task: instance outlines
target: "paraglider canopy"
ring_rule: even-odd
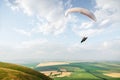
[[[68,9],[65,13],[65,15],[66,17],[69,13],[78,12],[82,14],[87,16],[88,17],[93,20],[96,21],[96,18],[94,14],[88,10],[84,8],[72,8]]]
[[[77,12],[82,14],[88,17],[94,21],[97,21],[95,15],[87,9],[83,8],[79,8],[75,7],[77,8],[72,8],[68,9],[65,13],[65,16],[68,16],[69,13],[73,13]],[[83,37],[81,41],[81,43],[85,41],[87,41],[85,40],[89,37]]]

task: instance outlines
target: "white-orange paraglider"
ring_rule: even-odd
[[[83,8],[72,8],[68,9],[65,13],[65,16],[68,16],[69,13],[73,13],[78,12],[86,16],[95,21],[97,21],[95,15],[87,9]],[[85,40],[89,37],[83,37],[81,41],[81,43],[85,41],[87,41]]]
[[[95,21],[96,21],[96,18],[94,14],[87,9],[83,8],[72,8],[68,9],[65,13],[65,17],[66,16],[70,13],[78,12],[84,15],[85,15],[91,19]]]

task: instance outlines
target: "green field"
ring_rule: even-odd
[[[45,75],[38,72],[29,68],[22,66],[14,64],[0,62],[0,80],[52,80],[52,79],[46,76]]]
[[[111,73],[116,73],[120,74],[120,63],[118,62],[79,62],[75,63],[72,63],[64,65],[48,66],[43,67],[39,67],[35,68],[35,70],[40,71],[49,71],[53,70],[60,71],[60,69],[65,69],[68,71],[66,72],[71,72],[71,75],[70,76],[60,77],[56,77],[58,76],[51,77],[55,80],[120,80],[120,76],[116,77],[104,75],[104,74]]]

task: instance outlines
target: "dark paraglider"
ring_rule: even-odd
[[[81,41],[81,43],[85,41],[87,41],[85,40],[89,37],[83,37]]]

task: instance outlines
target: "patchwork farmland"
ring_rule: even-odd
[[[51,65],[46,66],[42,66],[36,67],[34,69],[41,72],[50,77],[54,79],[55,80],[120,80],[120,63],[118,62],[74,62],[76,63],[63,64],[59,65],[55,65],[49,66]]]

